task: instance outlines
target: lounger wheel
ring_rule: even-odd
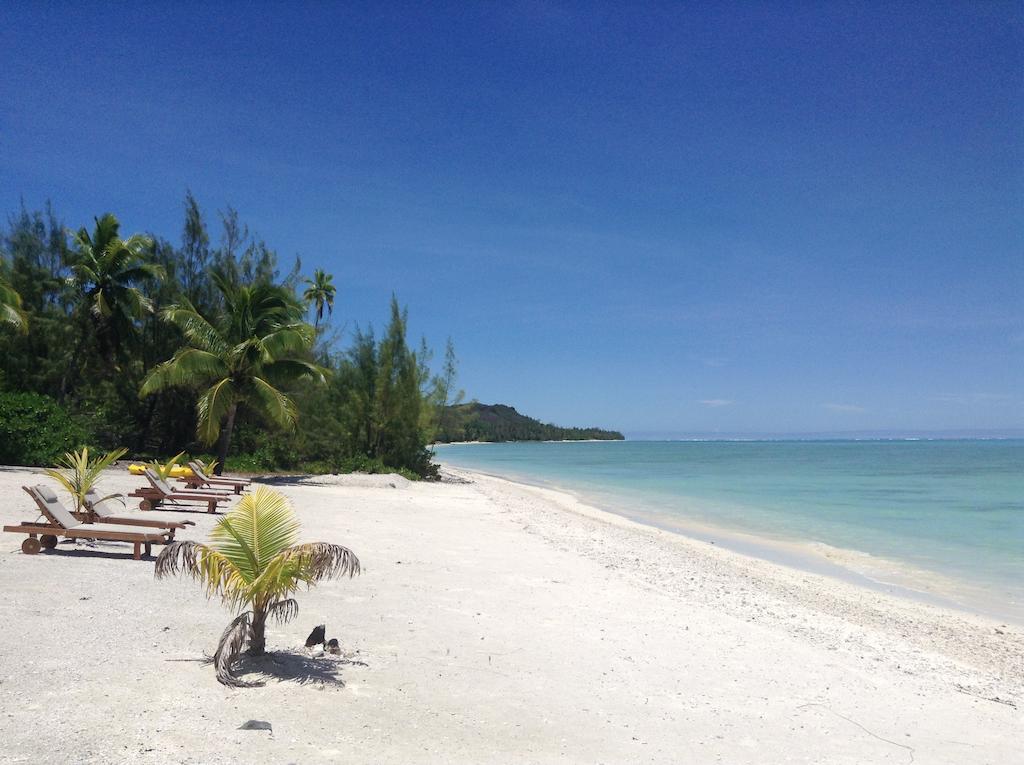
[[[42,546],[40,540],[34,537],[27,537],[23,542],[21,546],[22,552],[27,555],[33,555],[39,553]]]
[[[49,550],[54,549],[58,543],[58,536],[46,534],[41,536],[39,541],[40,541],[42,548]]]
[[[153,510],[153,505],[152,501],[148,500],[142,500],[139,506],[141,511],[149,511]]]

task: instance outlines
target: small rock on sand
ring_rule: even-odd
[[[266,721],[256,720],[250,719],[237,728],[240,730],[263,730],[272,731],[272,724]]]

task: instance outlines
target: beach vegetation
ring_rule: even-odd
[[[361,562],[348,547],[322,542],[298,544],[300,524],[286,496],[265,486],[258,486],[221,519],[211,532],[208,542],[180,541],[168,544],[157,558],[155,572],[156,579],[180,575],[189,576],[202,584],[208,597],[216,597],[237,614],[222,634],[213,658],[218,680],[227,685],[244,687],[250,684],[234,676],[232,669],[243,651],[252,656],[260,656],[266,652],[266,624],[270,618],[284,624],[298,615],[298,605],[293,596],[302,586],[308,587],[327,579],[358,574]]]
[[[86,431],[71,415],[52,398],[39,393],[0,391],[0,464],[39,466],[50,465],[65,452],[81,446],[86,437]]]
[[[386,465],[404,467],[419,475],[431,475],[433,471],[427,446],[427,436],[422,425],[422,415],[431,391],[428,373],[420,361],[423,351],[418,354],[410,348],[407,339],[408,314],[393,296],[391,303],[391,318],[382,338],[376,341],[372,328],[365,332],[358,330],[352,347],[340,362],[338,370],[341,428],[350,434],[355,449],[344,458],[363,456],[381,461]]]
[[[148,467],[158,476],[162,479],[166,480],[172,478],[175,470],[185,456],[185,452],[183,451],[164,461],[157,460],[153,460],[148,463]]]
[[[205,317],[188,301],[170,306],[163,313],[163,318],[178,327],[186,342],[170,360],[157,365],[146,378],[140,391],[143,397],[172,386],[196,388],[201,391],[196,404],[197,437],[205,445],[217,444],[218,467],[226,462],[237,411],[240,405],[262,416],[265,421],[284,429],[294,428],[298,415],[296,404],[279,386],[304,378],[324,381],[323,370],[303,357],[310,352],[314,338],[313,328],[301,321],[302,307],[288,288],[266,282],[239,284],[231,282],[223,272],[214,272],[214,280],[223,302],[223,308],[215,317]]]
[[[91,367],[97,388],[85,392],[84,398],[93,400],[100,386],[108,388],[120,402],[132,398],[132,391],[123,370],[137,352],[139,338],[138,324],[147,315],[152,313],[153,305],[146,293],[151,284],[163,278],[164,270],[149,258],[150,238],[136,233],[123,240],[120,235],[120,223],[114,214],[108,213],[95,218],[92,232],[84,227],[70,235],[71,247],[65,250],[67,322],[73,333],[69,354],[61,371],[58,398],[62,403],[86,381],[81,369],[86,363]]]
[[[26,313],[22,308],[22,301],[20,296],[0,273],[0,323],[12,328],[20,332],[27,332],[28,325]]]
[[[153,304],[143,288],[149,282],[161,280],[165,275],[164,269],[149,258],[153,240],[141,234],[134,234],[123,240],[119,235],[120,223],[112,213],[96,218],[93,232],[83,227],[73,235],[74,256],[71,261],[69,281],[79,300],[78,311],[81,317],[92,321],[94,334],[102,357],[112,363],[116,356],[124,357],[130,350],[130,343],[138,339],[138,322],[153,310]],[[81,352],[81,342],[76,353]]]
[[[105,454],[90,457],[88,446],[79,450],[68,452],[59,459],[56,466],[45,470],[45,474],[57,481],[70,494],[75,506],[75,512],[82,512],[85,506],[85,495],[98,484],[103,471],[126,454],[126,448],[116,449]]]
[[[501,404],[486,405],[475,401],[463,404],[456,402],[446,407],[438,429],[436,440],[442,443],[468,441],[501,442],[510,441],[567,441],[590,440],[623,440],[623,433],[594,427],[584,428],[573,427],[569,428],[541,422],[518,412],[514,407]]]
[[[454,408],[460,405],[465,397],[465,392],[461,390],[456,390],[455,385],[457,377],[457,359],[453,342],[449,336],[446,344],[444,360],[440,374],[435,378],[433,387],[434,393],[432,397],[431,406],[427,408],[429,419],[425,426],[431,444],[437,441],[439,436],[450,432]]]
[[[376,337],[371,326],[349,333],[330,328],[342,299],[331,274],[317,267],[307,279],[297,258],[282,269],[278,254],[253,232],[230,206],[219,212],[218,226],[211,227],[195,196],[186,193],[178,243],[149,232],[125,235],[115,214],[100,215],[88,226],[71,231],[49,205],[36,212],[23,207],[0,228],[0,394],[34,394],[44,398],[8,401],[9,410],[47,412],[35,434],[20,419],[0,425],[21,434],[0,447],[7,464],[48,464],[65,452],[85,444],[105,451],[125,445],[133,459],[166,461],[168,454],[213,452],[221,470],[342,472],[357,464],[426,478],[436,474],[426,447],[436,428],[439,375],[430,374],[430,349],[421,341],[414,350],[408,340],[408,316],[395,299],[382,335]]]
[[[328,316],[332,315],[336,291],[332,276],[321,269],[315,269],[313,277],[306,280],[307,287],[303,294],[303,299],[313,308],[315,315],[314,328],[318,329],[326,308]]]

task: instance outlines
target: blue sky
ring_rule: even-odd
[[[762,3],[666,4],[464,3],[450,5],[114,5],[4,4],[0,21],[0,211],[52,202],[70,226],[110,209],[127,228],[179,239],[183,196],[190,187],[211,219],[228,203],[280,254],[331,270],[340,289],[335,325],[382,323],[392,290],[409,306],[414,330],[440,349],[449,333],[455,341],[467,394],[563,424],[599,424],[634,432],[765,432],[1022,428],[1024,423],[1024,17],[1020,4]]]

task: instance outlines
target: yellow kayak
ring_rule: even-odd
[[[172,478],[187,477],[191,477],[194,473],[189,467],[185,466],[176,465],[172,469],[170,474]],[[149,466],[144,464],[129,464],[128,471],[133,475],[142,475]]]

